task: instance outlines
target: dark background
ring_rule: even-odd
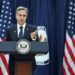
[[[13,23],[16,23],[15,16],[15,9],[19,6],[24,6],[28,7],[29,11],[29,14],[27,22],[34,25],[38,26],[39,25],[44,25],[46,27],[47,31],[49,44],[50,60],[50,64],[45,66],[37,66],[35,71],[35,75],[62,75],[62,59],[64,51],[64,47],[65,31],[65,22],[66,18],[64,18],[68,15],[66,15],[67,11],[67,7],[68,7],[69,0],[10,0],[11,4],[11,7],[13,15],[12,14]],[[2,0],[0,0],[0,9],[1,11]]]

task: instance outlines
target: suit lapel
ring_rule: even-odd
[[[26,37],[28,35],[29,29],[27,25],[27,23],[24,31],[24,37]]]
[[[14,25],[13,33],[13,37],[16,39],[18,39],[17,28],[17,24],[15,27]]]
[[[28,40],[31,40],[30,33],[30,29],[28,24],[26,24],[24,35],[24,38]]]

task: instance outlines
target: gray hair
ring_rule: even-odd
[[[16,13],[21,10],[27,11],[26,12],[28,16],[28,8],[21,6],[19,6],[18,8],[17,6]]]

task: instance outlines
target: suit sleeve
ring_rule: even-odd
[[[32,26],[31,31],[32,32],[36,31],[37,29],[37,27],[36,26]],[[37,32],[36,33],[36,41],[39,41],[39,38]]]
[[[37,27],[32,25],[30,25],[29,30],[30,28],[30,32],[32,32],[36,31]]]

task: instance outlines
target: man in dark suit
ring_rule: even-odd
[[[32,25],[26,23],[26,21],[28,14],[28,9],[24,7],[21,6],[17,8],[16,11],[16,16],[17,24],[11,27],[6,30],[6,40],[9,41],[17,41],[21,39],[26,39],[30,41],[36,40],[37,39],[36,34],[36,27]],[[14,74],[15,68],[15,63],[17,59],[17,61],[21,60],[25,60],[32,61],[33,67],[33,71],[35,67],[35,62],[34,55],[29,55],[25,54],[27,55],[23,55],[17,54],[18,55],[10,54],[9,65],[9,67],[10,75],[16,75]],[[19,57],[19,58],[18,59],[18,57]]]

